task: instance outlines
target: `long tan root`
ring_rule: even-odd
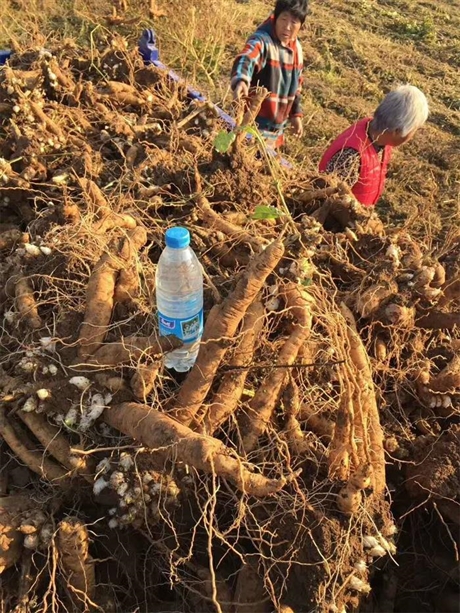
[[[96,584],[94,562],[89,554],[89,539],[87,527],[77,518],[70,517],[61,521],[59,525],[57,542],[61,569],[70,593],[70,597],[76,607],[80,610],[88,610],[88,605],[94,603]]]
[[[52,119],[49,114],[45,113],[38,103],[30,99],[29,100],[29,105],[33,114],[34,114],[39,121],[46,125],[50,132],[52,132],[61,142],[65,142],[66,139],[61,129]]]
[[[250,306],[243,320],[240,342],[235,349],[232,365],[241,369],[224,375],[203,422],[205,432],[212,435],[236,409],[244,387],[248,371],[244,367],[250,365],[253,354],[255,344],[262,329],[264,321],[264,308],[261,302],[256,301]]]
[[[383,433],[380,421],[369,358],[361,338],[357,332],[353,314],[342,304],[341,309],[345,319],[349,322],[346,327],[350,359],[355,369],[348,374],[355,379],[350,381],[353,407],[353,415],[349,416],[352,439],[359,441],[356,447],[359,465],[355,466],[356,471],[360,465],[366,465],[370,464],[373,468],[372,481],[374,492],[377,496],[383,495],[385,488],[385,460],[383,442]],[[341,437],[341,432],[337,423],[333,446],[342,445],[346,447],[349,443],[343,440],[338,442]]]
[[[236,224],[223,218],[222,215],[214,211],[211,207],[208,201],[204,196],[201,195],[197,197],[197,202],[200,214],[200,218],[205,222],[208,227],[221,231],[227,236],[240,242],[246,243],[252,247],[257,252],[267,243],[260,238],[252,235]]]
[[[17,412],[18,417],[26,424],[29,429],[42,445],[46,453],[50,453],[59,463],[70,471],[74,470],[79,474],[92,483],[95,467],[90,458],[83,456],[79,460],[77,465],[72,464],[71,452],[71,448],[67,438],[58,430],[60,429],[48,422],[43,414],[38,414],[34,412],[25,412],[21,410]]]
[[[138,227],[128,233],[127,237],[121,243],[116,256],[109,253],[104,254],[97,263],[88,283],[86,295],[86,303],[85,318],[80,330],[79,343],[79,355],[84,358],[94,353],[101,345],[107,332],[111,317],[114,303],[114,293],[119,270],[126,265],[141,246],[145,244],[147,237],[145,229]]]
[[[303,403],[300,408],[300,413],[299,418],[304,421],[307,428],[318,435],[322,439],[326,442],[331,440],[334,434],[335,427],[333,422],[320,414],[311,406]]]
[[[451,330],[456,327],[460,327],[460,313],[446,313],[438,311],[433,311],[425,315],[421,316],[415,321],[415,325],[420,328],[438,330],[442,329]]]
[[[290,448],[295,454],[300,456],[306,452],[310,447],[307,434],[302,431],[301,425],[298,419],[300,412],[300,396],[299,389],[292,375],[290,375],[288,384],[283,395],[283,403],[286,416],[286,422],[284,430],[282,434],[286,439]]]
[[[269,373],[260,386],[254,397],[248,404],[246,428],[242,440],[244,450],[247,454],[254,449],[260,436],[264,433],[270,421],[288,373],[288,368],[277,368],[275,372]],[[286,298],[286,307],[291,310],[296,321],[293,331],[282,347],[277,359],[277,364],[289,366],[293,364],[301,347],[308,337],[311,331],[312,319],[311,309],[313,302],[311,296],[301,289],[301,287],[291,283],[284,290]]]
[[[173,414],[176,419],[185,424],[190,424],[198,412],[211,386],[218,367],[228,347],[228,339],[232,339],[247,309],[254,300],[263,286],[266,279],[278,263],[284,252],[283,244],[279,239],[269,245],[265,251],[255,257],[238,282],[235,289],[219,306],[219,311],[212,323],[205,332],[206,341],[202,342],[197,360],[194,366],[181,387]]]
[[[114,228],[120,228],[133,229],[137,226],[137,221],[131,215],[127,214],[118,214],[111,211],[102,217],[102,219],[94,224],[93,223],[92,231],[101,234],[110,230]]]
[[[214,438],[196,433],[168,416],[148,406],[134,403],[124,403],[104,411],[104,419],[108,424],[152,449],[162,451],[170,458],[178,458],[183,462],[208,474],[214,474],[230,481],[240,490],[252,496],[261,497],[267,496],[280,490],[286,483],[286,478],[274,479],[269,479],[256,472],[256,466],[246,465],[238,458],[220,441]]]
[[[239,115],[237,118],[237,124],[240,126],[248,126],[252,125],[259,112],[263,102],[267,97],[269,93],[267,89],[263,87],[258,87],[254,94],[250,97],[249,105],[245,110],[243,116]],[[237,134],[235,141],[233,144],[233,152],[235,153],[239,151],[246,136],[245,131],[241,130]]]
[[[84,321],[80,329],[79,344],[80,344],[79,355],[84,358],[95,352],[101,345],[107,332],[108,325],[109,325],[113,307],[115,286],[119,267],[112,256],[105,254],[97,263],[88,283],[86,295],[87,306],[86,307]]]
[[[27,324],[27,325],[33,329],[38,329],[42,327],[43,323],[39,314],[37,305],[32,287],[30,281],[26,278],[20,278],[15,285],[15,297],[16,307],[21,317]]]
[[[109,214],[111,209],[105,197],[100,189],[94,181],[90,179],[79,177],[78,181],[83,190],[85,198],[86,199],[90,209],[102,217]],[[96,231],[100,230],[95,223],[92,229]]]
[[[30,450],[35,447],[29,440],[24,437],[24,441],[20,440],[7,418],[5,408],[0,405],[0,435],[18,458],[34,472],[43,478],[53,483],[67,488],[69,484],[68,479],[67,472],[51,460],[44,456],[42,452],[38,450]],[[26,439],[29,444],[25,445]]]
[[[106,367],[138,362],[141,359],[147,357],[160,357],[165,353],[169,352],[182,346],[182,342],[174,336],[159,337],[156,333],[148,337],[142,337],[130,336],[125,338],[120,341],[112,343],[107,343],[100,347],[88,361],[88,364],[96,366]]]

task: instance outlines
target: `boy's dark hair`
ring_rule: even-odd
[[[279,16],[283,12],[288,12],[292,14],[295,18],[299,19],[302,24],[305,22],[308,12],[308,0],[276,0],[274,11],[275,22]]]

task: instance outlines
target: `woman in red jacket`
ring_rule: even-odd
[[[410,85],[403,85],[387,94],[376,110],[373,117],[363,119],[352,125],[334,140],[322,157],[319,167],[320,171],[337,174],[349,184],[356,199],[365,206],[374,206],[382,194],[388,166],[393,148],[408,142],[419,128],[426,122],[429,112],[427,99],[419,89]]]

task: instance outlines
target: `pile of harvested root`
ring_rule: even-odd
[[[385,232],[376,215],[358,206],[342,183],[287,171],[239,134],[224,154],[212,147],[221,127],[212,106],[189,101],[185,86],[169,81],[166,74],[142,62],[120,37],[85,51],[69,44],[53,50],[33,49],[16,54],[0,74],[1,333],[0,356],[0,562],[2,611],[90,611],[343,612],[372,604],[371,582],[376,566],[394,563],[399,533],[391,512],[391,489],[400,488],[413,506],[432,505],[446,527],[458,525],[460,360],[459,349],[460,235],[451,235],[435,253],[405,232]],[[179,345],[176,338],[158,338],[154,297],[155,270],[167,226],[186,225],[205,272],[205,330],[196,366],[184,376],[164,369],[162,355]],[[377,607],[393,596],[383,589]]]

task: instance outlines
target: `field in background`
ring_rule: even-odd
[[[429,241],[445,235],[439,229],[452,227],[459,217],[460,158],[459,153],[460,125],[460,3],[434,0],[357,0],[350,2],[327,0],[323,2],[311,2],[311,12],[301,36],[305,54],[305,85],[304,89],[305,135],[300,143],[291,141],[287,153],[307,168],[314,167],[329,140],[353,121],[372,112],[378,102],[387,91],[399,83],[409,82],[421,88],[429,98],[432,113],[429,122],[412,143],[397,151],[392,164],[386,192],[380,207],[383,217],[398,225],[407,224],[411,230]],[[159,34],[163,60],[201,87],[215,101],[229,107],[228,76],[233,57],[241,47],[246,37],[269,14],[271,2],[252,0],[244,5],[231,0],[195,0],[187,4],[180,0],[157,0],[154,7],[156,15],[150,19],[148,2],[129,1],[127,11],[111,24],[112,3],[93,0],[57,3],[50,1],[0,0],[0,45],[28,45],[32,40],[45,44],[48,38],[69,37],[91,45],[106,29],[126,36],[134,46],[143,28],[153,26]]]

